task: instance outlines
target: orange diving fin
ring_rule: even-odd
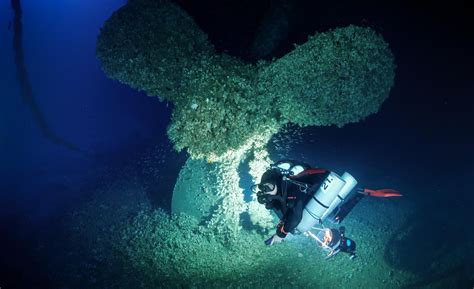
[[[391,189],[384,189],[374,190],[365,188],[363,191],[363,193],[369,196],[378,197],[401,197],[402,195],[401,193],[395,190]]]

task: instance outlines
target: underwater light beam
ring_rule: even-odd
[[[40,109],[35,99],[30,80],[29,80],[24,58],[24,52],[22,42],[23,37],[22,20],[22,12],[20,0],[11,0],[12,8],[14,12],[14,17],[12,26],[13,28],[13,37],[14,61],[17,68],[17,78],[19,82],[22,97],[30,109],[36,122],[42,133],[42,135],[55,144],[63,146],[73,151],[82,152],[75,145],[63,139],[52,131],[52,130],[48,125],[41,110]]]

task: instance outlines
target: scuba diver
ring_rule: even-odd
[[[264,243],[269,246],[282,242],[289,233],[295,234],[301,233],[314,239],[324,250],[329,252],[327,259],[341,252],[348,253],[351,259],[355,258],[356,243],[345,236],[345,226],[338,229],[324,228],[323,221],[327,220],[335,224],[342,222],[356,204],[365,196],[384,197],[402,196],[399,192],[389,189],[376,190],[355,188],[357,181],[347,172],[340,176],[333,172],[322,168],[314,168],[305,163],[291,160],[283,160],[274,164],[262,175],[260,183],[252,187],[259,189],[256,193],[258,202],[265,205],[266,209],[273,210],[280,220],[275,233]],[[317,235],[310,231],[318,230]],[[314,227],[317,225],[323,228]]]
[[[296,175],[311,168],[309,165],[293,161],[284,163],[281,161],[273,166],[262,175],[260,183],[257,186],[259,190],[257,197],[258,202],[265,205],[266,209],[273,210],[280,219],[280,221],[277,227],[276,233],[265,242],[268,246],[280,242],[286,237],[288,233],[293,232],[302,219],[304,208],[310,196],[304,189],[301,189],[297,182],[290,182],[283,176]],[[327,174],[327,170],[319,170],[317,174],[307,175],[312,177],[311,179],[305,178],[306,182],[319,183],[323,180]]]

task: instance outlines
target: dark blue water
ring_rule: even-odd
[[[104,168],[123,164],[158,144],[167,143],[166,129],[170,116],[170,108],[156,98],[151,98],[105,77],[95,56],[95,41],[100,28],[108,16],[127,1],[67,1],[49,0],[45,1],[22,1],[23,15],[23,41],[24,59],[36,106],[22,98],[12,46],[13,30],[8,23],[14,18],[9,0],[0,3],[0,227],[4,252],[0,258],[0,271],[10,275],[10,279],[19,278],[27,271],[32,276],[42,276],[31,267],[25,266],[32,258],[31,238],[52,219],[79,202]],[[331,169],[352,172],[364,183],[376,187],[392,187],[398,189],[414,202],[429,221],[433,211],[445,210],[454,218],[465,221],[468,228],[473,207],[472,182],[474,175],[474,105],[473,40],[468,25],[468,10],[463,8],[461,2],[449,6],[352,3],[314,3],[310,1],[295,1],[296,10],[287,37],[274,52],[273,56],[284,55],[294,43],[304,42],[308,34],[351,23],[372,26],[382,33],[394,53],[397,65],[395,86],[378,114],[368,117],[365,121],[342,128],[307,128],[302,131],[315,142],[297,144],[289,153],[289,158],[307,158]],[[213,3],[208,1],[191,4],[178,1],[210,36],[217,48],[252,61],[247,49],[268,1],[253,3],[249,1]],[[44,134],[45,124],[54,135],[77,149],[56,143]],[[0,275],[0,288],[3,284],[4,276]]]
[[[23,1],[23,44],[26,66],[36,105],[32,106],[22,98],[13,60],[12,37],[13,29],[7,30],[8,24],[13,14],[9,1],[3,1],[1,9],[3,24],[1,46],[2,58],[1,149],[1,167],[2,185],[15,191],[14,203],[21,196],[40,203],[34,210],[43,211],[42,206],[50,207],[57,202],[68,198],[55,195],[55,185],[67,183],[72,191],[86,179],[94,176],[94,170],[115,159],[125,158],[138,149],[151,145],[164,135],[170,112],[167,107],[157,101],[105,77],[95,57],[95,41],[101,25],[124,1],[40,1]],[[75,146],[79,151],[73,150],[66,146],[52,142],[43,132],[39,123],[38,114],[50,131],[57,137]],[[12,194],[2,190],[2,198]]]
[[[25,99],[22,95],[14,61],[13,38],[13,11],[9,1],[1,1],[0,6],[0,85],[0,228],[3,246],[2,251],[0,287],[6,286],[6,275],[19,286],[22,272],[39,276],[38,267],[31,265],[34,238],[40,228],[48,227],[48,222],[72,207],[81,199],[105,167],[117,164],[166,139],[165,130],[171,111],[155,98],[151,98],[105,77],[95,56],[95,41],[102,23],[126,1],[108,1],[21,1],[23,13],[22,18],[24,63],[32,90],[32,99]],[[63,140],[63,144],[54,140]]]

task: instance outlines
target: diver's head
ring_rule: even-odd
[[[267,171],[262,175],[260,183],[258,187],[260,191],[266,194],[275,195],[281,183],[282,176],[279,170],[277,169],[272,169]]]
[[[257,186],[259,190],[257,193],[257,199],[260,204],[266,204],[266,206],[270,204],[273,198],[277,193],[277,186],[273,183],[261,183],[257,185]]]
[[[281,185],[281,180],[282,176],[278,169],[272,169],[267,171],[263,174],[261,178],[261,182],[257,185],[255,185],[255,188],[258,188],[257,195],[257,199],[259,203],[269,205],[273,199],[273,196],[277,196],[279,186]]]

